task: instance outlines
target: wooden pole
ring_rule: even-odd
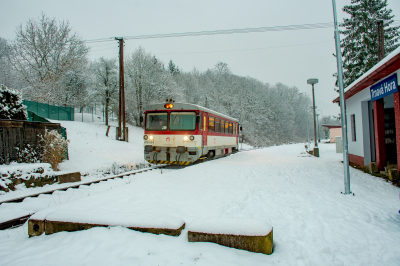
[[[124,137],[122,137],[121,131],[122,126],[125,127],[125,122],[124,120],[124,125],[122,125],[122,118],[124,115],[124,82],[123,77],[124,75],[123,70],[124,72],[123,63],[123,42],[124,44],[123,38],[119,37],[114,38],[119,41],[119,109],[118,124],[117,139],[120,140],[124,140]],[[125,131],[123,130],[122,130],[123,133]],[[125,120],[125,116],[123,119]]]

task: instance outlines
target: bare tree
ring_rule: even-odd
[[[10,47],[6,39],[0,37],[0,84],[3,84],[8,87],[13,87],[13,81],[12,68],[10,64],[8,59],[10,51]]]
[[[109,123],[108,118],[109,111],[112,104],[117,104],[118,94],[119,91],[118,86],[119,83],[118,78],[118,68],[116,64],[116,59],[106,59],[102,57],[91,65],[92,79],[92,85],[91,83],[93,98],[100,98],[102,103],[105,107],[105,111],[106,125],[110,124]]]
[[[27,90],[23,92],[32,99],[43,102],[48,100],[56,104],[60,104],[65,102],[63,87],[60,83],[63,76],[69,71],[80,68],[87,63],[86,55],[88,54],[89,48],[85,46],[80,37],[72,31],[68,21],[57,22],[55,18],[48,18],[42,13],[41,17],[37,20],[29,19],[24,28],[21,24],[16,30],[16,39],[12,45],[12,53],[9,58],[11,63],[28,85]]]
[[[169,70],[165,69],[163,63],[140,47],[128,59],[125,66],[126,84],[126,99],[129,113],[133,114],[133,117],[127,117],[138,126],[139,124],[139,119],[145,105],[162,101],[167,98],[174,98],[177,102],[181,99],[183,94],[181,90],[175,83]]]

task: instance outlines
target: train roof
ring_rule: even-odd
[[[154,104],[145,106],[145,111],[155,110],[159,111],[160,110],[166,110],[164,111],[170,110],[179,111],[183,109],[184,110],[188,110],[186,109],[193,110],[198,110],[209,113],[231,120],[235,122],[239,122],[239,120],[231,117],[212,110],[198,105],[186,103],[174,103],[171,103],[175,106],[171,109],[167,109],[163,106],[167,103]]]

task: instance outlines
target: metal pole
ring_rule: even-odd
[[[342,58],[340,44],[340,38],[337,20],[336,1],[332,0],[333,10],[335,29],[335,34],[336,52],[338,75],[339,90],[340,96],[340,104],[341,114],[342,128],[343,150],[344,177],[345,193],[343,194],[351,194],[350,187],[350,176],[349,169],[348,150],[347,127],[347,119],[345,113],[345,103],[344,94],[343,79]]]
[[[317,120],[317,126],[318,138],[318,142],[320,142],[320,129],[319,118],[319,114],[316,114]]]
[[[315,99],[314,88],[314,84],[312,84],[312,88],[313,104],[313,112],[314,128],[314,148],[318,148],[317,136],[316,131],[316,122],[315,105]]]
[[[304,92],[306,100],[306,116],[307,132],[308,139],[307,146],[307,150],[309,149],[310,145],[309,131],[308,116],[309,111],[307,101],[307,96],[306,92]],[[300,94],[302,94],[301,92]]]

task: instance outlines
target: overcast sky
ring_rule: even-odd
[[[76,0],[61,1],[55,0],[0,0],[0,37],[11,40],[15,38],[15,28],[22,23],[24,25],[29,18],[38,18],[42,12],[59,20],[68,20],[72,28],[85,40],[110,37],[236,29],[295,25],[333,22],[332,0],[248,0],[244,1],[234,0],[204,0],[200,1],[178,0],[159,1],[155,0],[115,0],[111,1],[99,0],[94,1]],[[138,40],[128,40],[125,44],[125,58],[140,46],[162,60],[166,66],[171,59],[182,71],[191,71],[194,67],[202,71],[214,66],[219,61],[227,63],[233,73],[242,76],[249,76],[270,84],[279,82],[299,88],[300,92],[311,94],[311,87],[306,81],[310,78],[318,78],[319,82],[315,87],[317,109],[322,110],[323,115],[336,115],[340,112],[339,107],[331,102],[339,95],[333,90],[335,79],[331,75],[336,72],[336,60],[332,55],[335,51],[334,28],[321,29],[271,32],[191,37]],[[90,58],[94,60],[102,56],[110,58],[118,56],[118,45],[115,41],[91,44]],[[387,0],[395,20],[400,20],[400,0]],[[343,6],[350,4],[352,0],[337,0],[338,20],[342,21],[345,15],[342,11]]]

